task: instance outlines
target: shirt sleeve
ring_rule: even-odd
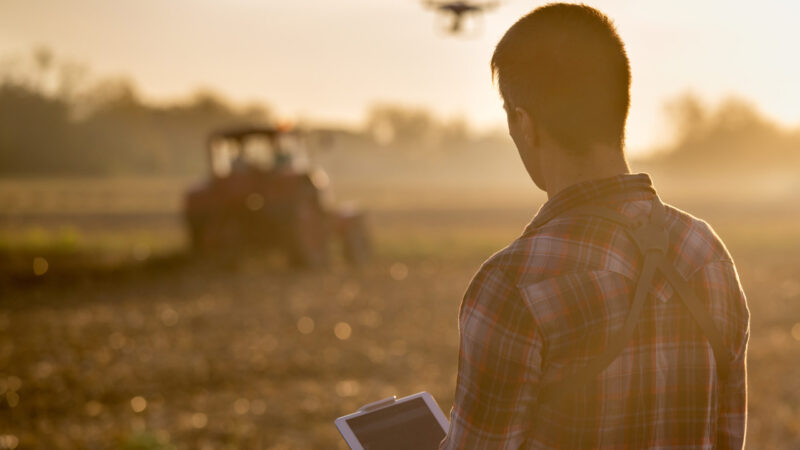
[[[718,327],[722,332],[722,338],[732,353],[733,359],[727,377],[721,381],[719,388],[719,411],[717,419],[717,448],[743,448],[745,436],[747,412],[747,372],[746,359],[749,334],[749,313],[746,303],[746,299],[735,268],[731,261],[722,261],[706,266],[701,272],[700,293],[722,301],[713,301],[712,314]]]
[[[723,449],[740,449],[744,447],[747,414],[746,365],[746,350],[736,356],[727,378],[720,387],[720,406],[717,429],[718,430],[717,447]]]
[[[463,299],[459,315],[460,344],[457,383],[449,431],[439,448],[446,449],[518,449],[526,437],[529,409],[536,399],[536,386],[541,373],[541,360],[542,340],[516,286],[508,280],[507,276],[497,269],[484,267],[474,278]]]

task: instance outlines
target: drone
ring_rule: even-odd
[[[500,1],[489,1],[477,2],[465,0],[423,0],[425,6],[438,12],[444,15],[450,15],[451,19],[445,30],[454,35],[463,33],[465,20],[477,15],[495,8],[499,5]]]

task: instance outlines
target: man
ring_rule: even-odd
[[[506,109],[510,135],[534,184],[547,192],[548,200],[519,238],[485,262],[466,291],[459,314],[460,336],[459,371],[450,428],[442,449],[593,448],[742,448],[744,440],[746,416],[746,351],[749,332],[749,313],[733,262],[722,242],[705,222],[660,202],[647,174],[630,174],[623,152],[624,128],[629,106],[630,69],[624,45],[607,16],[585,5],[552,4],[534,10],[511,27],[498,44],[490,63]]]

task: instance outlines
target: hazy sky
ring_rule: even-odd
[[[87,63],[95,75],[129,75],[149,99],[183,97],[201,87],[209,87],[238,102],[263,101],[283,118],[361,124],[367,107],[377,101],[427,107],[443,117],[463,116],[481,128],[505,123],[500,102],[491,84],[488,64],[494,44],[514,21],[544,1],[508,0],[484,17],[482,35],[472,39],[448,37],[437,31],[434,13],[413,0],[0,0],[0,57],[23,53],[40,44],[49,47],[59,56]],[[650,147],[668,136],[661,109],[664,101],[690,89],[712,102],[733,93],[755,102],[765,114],[789,126],[800,126],[800,59],[796,56],[800,35],[800,1],[659,1],[610,0],[587,2],[612,16],[628,49],[633,71],[632,108],[628,128],[628,149],[635,151]]]

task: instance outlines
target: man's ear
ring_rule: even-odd
[[[539,131],[534,117],[526,110],[520,107],[515,107],[514,112],[520,130],[526,143],[531,148],[539,147]]]

